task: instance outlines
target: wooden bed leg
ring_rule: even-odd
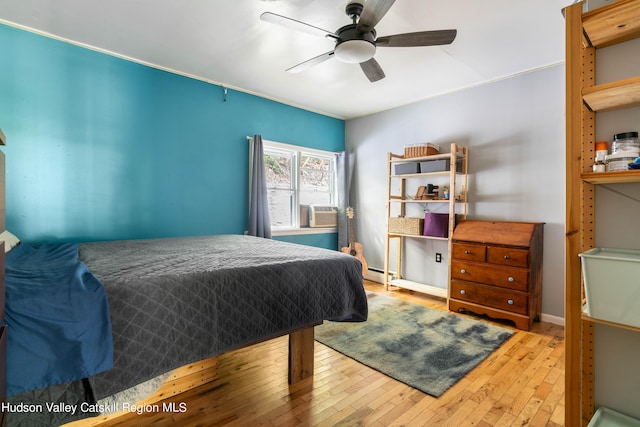
[[[289,384],[293,384],[301,380],[313,375],[314,365],[314,327],[309,327],[289,333],[289,369],[288,378]]]

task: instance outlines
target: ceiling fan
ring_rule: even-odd
[[[393,5],[396,0],[367,0],[365,4],[353,1],[346,6],[346,14],[352,19],[352,23],[344,26],[333,32],[290,18],[270,12],[263,13],[260,18],[264,21],[284,26],[309,33],[335,39],[335,49],[305,61],[286,70],[293,73],[300,72],[310,67],[321,63],[335,56],[340,60],[347,63],[359,63],[362,70],[369,80],[373,82],[383,79],[385,75],[378,62],[373,58],[377,47],[409,47],[443,45],[453,43],[458,31],[454,29],[415,32],[386,36],[377,38],[375,27]]]

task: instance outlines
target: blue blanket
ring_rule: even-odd
[[[31,245],[22,243],[6,255],[6,308],[4,323],[8,325],[7,348],[7,396],[34,389],[89,377],[112,367],[113,348],[110,317],[105,290],[100,282],[78,258],[78,246],[72,243]]]

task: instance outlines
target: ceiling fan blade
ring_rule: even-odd
[[[360,67],[364,73],[371,82],[375,82],[384,78],[385,74],[377,61],[373,57],[367,61],[360,63]]]
[[[395,0],[367,0],[365,4],[358,23],[357,26],[357,30],[364,33],[371,31],[385,15],[395,2]]]
[[[453,29],[443,30],[426,31],[393,35],[381,37],[376,40],[376,45],[383,47],[408,47],[421,46],[444,45],[452,43],[457,35],[457,30]]]
[[[312,25],[290,18],[269,12],[265,12],[260,15],[261,20],[293,29],[315,35],[326,37],[338,38],[338,36],[334,33]]]
[[[298,73],[307,69],[311,67],[319,64],[329,59],[334,56],[334,51],[330,51],[310,59],[292,67],[286,70],[287,72],[294,73]]]

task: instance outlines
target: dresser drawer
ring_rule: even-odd
[[[497,264],[527,268],[529,265],[529,250],[513,248],[488,246],[487,251],[487,261],[490,263]]]
[[[451,298],[475,303],[516,313],[528,315],[528,295],[527,293],[474,283],[464,282],[453,280],[452,285]]]
[[[456,279],[487,284],[516,290],[527,291],[529,287],[528,278],[528,270],[517,268],[479,263],[460,261],[454,260],[452,263],[451,278]]]
[[[466,243],[454,243],[452,250],[452,258],[454,259],[474,261],[484,262],[486,257],[486,245]]]

